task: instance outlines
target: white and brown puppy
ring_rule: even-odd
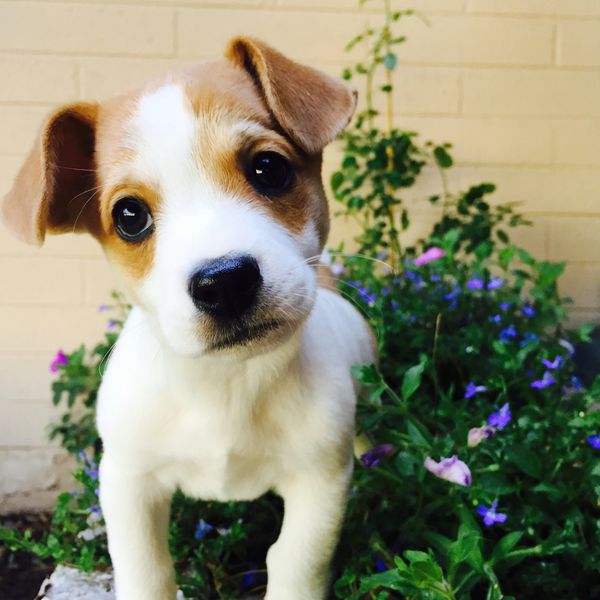
[[[321,151],[347,124],[355,107],[355,93],[343,83],[288,59],[259,41],[240,37],[230,43],[224,59],[199,64],[101,104],[73,104],[56,111],[47,121],[3,205],[4,220],[25,240],[41,245],[46,232],[89,231],[130,281],[135,304],[109,362],[98,400],[98,426],[104,445],[100,476],[101,499],[119,600],[169,600],[175,597],[175,577],[166,541],[171,497],[178,487],[192,497],[221,500],[254,499],[272,488],[284,498],[285,514],[280,537],[268,552],[268,600],[321,600],[326,594],[329,562],[336,543],[351,473],[355,395],[350,366],[374,361],[369,330],[353,307],[333,292],[318,288],[314,263],[323,248],[328,231],[328,211],[321,180]]]

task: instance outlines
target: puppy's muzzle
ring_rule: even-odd
[[[240,318],[256,304],[257,297],[263,281],[257,261],[253,257],[246,255],[232,256],[228,255],[209,261],[193,274],[189,283],[189,292],[195,305],[199,310],[217,318],[234,319]]]

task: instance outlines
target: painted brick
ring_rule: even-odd
[[[586,324],[600,324],[600,309],[591,310],[589,309],[581,309],[573,308],[569,310],[569,319],[568,324],[569,328],[574,329]]]
[[[554,15],[565,16],[581,16],[585,17],[600,16],[600,3],[596,0],[468,0],[468,12],[487,14],[539,15],[554,16]]]
[[[73,481],[70,473],[75,467],[74,460],[63,451],[54,447],[37,448],[0,449],[0,513],[49,510],[54,507],[56,497],[59,492],[71,490],[73,486]]]
[[[558,50],[558,59],[560,65],[574,66],[600,66],[600,21],[565,21],[559,25],[558,36],[559,43]]]
[[[18,401],[3,403],[2,410],[3,417],[0,421],[0,435],[1,445],[5,447],[33,447],[46,445],[48,438],[48,425],[60,417],[60,409],[53,406],[50,400],[34,402]]]
[[[0,81],[7,82],[0,87],[0,102],[42,102],[46,103],[65,102],[76,99],[78,95],[77,70],[75,61],[67,59],[47,58],[39,56],[0,55]]]
[[[536,258],[542,260],[548,258],[547,245],[547,228],[548,220],[540,217],[531,217],[532,225],[509,229],[508,230],[511,242],[519,247],[524,248]]]
[[[587,216],[579,218],[564,217],[551,219],[549,223],[548,236],[549,258],[555,260],[596,261],[600,253],[600,218],[594,218]]]
[[[178,53],[183,57],[214,56],[221,55],[228,41],[237,34],[251,35],[268,40],[270,44],[292,57],[305,62],[346,62],[349,57],[343,50],[349,39],[364,29],[367,21],[365,15],[342,13],[320,13],[316,15],[310,12],[260,11],[233,11],[213,9],[196,10],[180,9],[178,13],[177,23],[178,39]]]
[[[419,132],[422,140],[434,139],[439,142],[450,142],[454,145],[453,154],[458,163],[493,164],[548,164],[552,162],[552,131],[545,122],[527,119],[441,118],[410,117],[402,120],[402,126],[406,129]]]
[[[0,140],[0,154],[23,155],[27,153],[33,145],[34,141],[44,119],[49,114],[51,107],[0,106]]]
[[[58,348],[72,349],[77,347],[82,343],[94,343],[98,341],[104,330],[105,322],[103,317],[93,307],[66,307],[62,308],[50,307],[4,306],[0,312],[0,330],[2,334],[0,338],[0,354],[22,355],[41,354],[52,356]]]
[[[86,305],[97,307],[101,304],[105,304],[110,303],[110,294],[112,290],[117,290],[122,291],[126,289],[126,285],[116,272],[110,265],[106,259],[101,259],[97,260],[87,260],[83,263],[85,300]]]
[[[81,304],[83,300],[83,281],[81,265],[77,259],[35,258],[12,258],[0,258],[0,279],[3,283],[3,290],[0,299],[0,305],[66,305]]]
[[[84,4],[112,4],[145,5],[162,6],[171,7],[188,6],[202,8],[202,7],[227,6],[227,7],[241,9],[249,7],[257,7],[270,5],[274,5],[277,0],[59,0],[61,3]],[[49,3],[54,3],[58,0],[38,0],[39,1]]]
[[[559,282],[559,290],[562,296],[567,296],[573,299],[574,303],[574,307],[581,309],[600,308],[600,265],[585,265],[569,264]]]
[[[118,57],[120,58],[85,58],[80,61],[80,71],[82,98],[89,101],[100,100],[122,92],[144,82],[148,79],[162,75],[178,65],[178,61],[170,59],[131,59]]]
[[[54,376],[49,370],[49,366],[52,356],[43,355],[32,357],[28,356],[20,357],[9,355],[0,356],[0,411],[6,402],[29,401],[50,398],[51,383]]]
[[[352,0],[275,0],[276,5],[284,9],[290,8],[325,9],[335,9],[356,10],[359,2]],[[410,8],[420,12],[433,12],[452,13],[461,12],[465,9],[466,0],[413,0],[410,4]],[[367,3],[364,8],[368,11],[381,11],[381,7],[374,3],[370,5]]]
[[[394,73],[393,79],[394,91],[394,111],[396,115],[450,114],[459,112],[461,93],[460,74],[457,69],[445,68],[417,67],[407,67],[400,65]],[[364,94],[361,94],[360,98],[364,98]],[[359,87],[359,93],[363,91]]]
[[[525,210],[529,213],[553,214],[600,213],[600,199],[599,176],[596,169],[572,169],[549,167],[458,167],[453,170],[453,174],[458,180],[458,187],[462,189],[483,181],[489,181],[498,185],[494,197],[497,202],[519,202],[518,211]]]
[[[463,111],[468,114],[551,116],[600,116],[600,74],[587,72],[549,71],[545,70],[468,70],[464,76],[464,98]]]
[[[572,120],[564,119],[554,122],[553,126],[555,138],[555,159],[558,164],[584,166],[600,166],[600,120]]]
[[[401,54],[402,61],[424,63],[482,65],[547,65],[552,62],[553,52],[553,27],[551,23],[536,19],[518,18],[520,19],[462,15],[431,17],[431,28],[418,20],[406,21],[403,32],[409,39],[402,47]]]
[[[172,14],[168,9],[131,6],[83,5],[18,1],[0,3],[0,49],[15,51],[33,51],[66,53],[167,55],[173,53],[173,35]]]
[[[460,108],[461,94],[461,78],[460,71],[451,67],[441,68],[425,66],[416,67],[399,64],[393,74],[393,84],[394,88],[393,97],[394,112],[397,116],[402,115],[440,115],[457,114]],[[356,76],[349,82],[358,92],[358,99],[357,112],[365,108],[365,78]],[[334,77],[340,77],[344,68],[337,64],[315,64],[314,67]],[[374,85],[377,103],[379,98],[384,102],[384,93],[379,91],[380,86],[386,83],[383,73],[379,72],[375,78]]]

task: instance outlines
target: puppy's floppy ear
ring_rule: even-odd
[[[226,57],[246,70],[255,80],[271,112],[281,127],[298,145],[309,153],[318,152],[338,134],[349,123],[356,106],[356,92],[344,83],[310,67],[301,65],[287,58],[261,41],[245,37],[238,37],[231,41],[226,52]]]
[[[96,124],[98,115],[98,104],[78,103],[63,107],[52,114],[44,123],[32,148],[16,178],[12,188],[4,198],[2,206],[2,215],[9,228],[21,239],[31,244],[42,245],[47,230],[58,232],[89,227],[90,207],[86,205],[94,192],[96,178],[94,153]]]

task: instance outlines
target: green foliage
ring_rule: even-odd
[[[378,336],[380,365],[356,366],[352,373],[363,386],[356,418],[361,442],[374,446],[356,465],[345,525],[335,564],[334,596],[343,600],[451,599],[566,598],[600,598],[600,468],[597,451],[585,439],[600,430],[600,378],[585,390],[576,379],[572,345],[589,338],[590,327],[570,332],[566,327],[566,302],[556,289],[564,264],[540,261],[510,242],[510,229],[528,224],[513,206],[494,202],[495,185],[485,182],[458,193],[450,192],[445,175],[454,164],[449,143],[419,142],[418,135],[393,126],[393,73],[402,57],[398,47],[406,41],[397,28],[413,11],[393,12],[386,0],[383,27],[369,29],[351,41],[347,48],[366,48],[369,59],[343,71],[346,79],[365,78],[367,107],[342,139],[344,154],[340,169],[332,175],[331,186],[341,214],[360,223],[356,254],[335,254],[344,272],[339,291],[361,310]],[[6,529],[0,536],[10,549],[23,549],[89,570],[105,567],[109,562],[101,520],[97,520],[96,465],[102,450],[92,420],[103,363],[117,337],[125,313],[120,313],[104,341],[89,353],[82,347],[70,354],[53,387],[54,401],[66,407],[65,415],[50,433],[79,459],[77,495],[60,495],[51,533],[42,542]],[[181,588],[190,599],[239,598],[244,591],[265,589],[265,551],[277,536],[281,518],[281,502],[270,494],[254,503],[196,502],[178,494],[173,503],[170,541]],[[401,245],[402,232],[410,228],[409,208],[403,193],[417,185],[425,166],[439,171],[441,192],[424,201],[437,213],[428,236],[412,245]],[[455,455],[471,469],[473,485],[463,486],[435,476],[423,467],[427,456],[437,460]],[[469,445],[470,431],[486,425],[495,429]],[[511,412],[499,425],[500,407]],[[482,520],[494,506],[492,524]],[[118,296],[115,311],[127,309]],[[380,99],[385,108],[382,114],[374,107]]]

